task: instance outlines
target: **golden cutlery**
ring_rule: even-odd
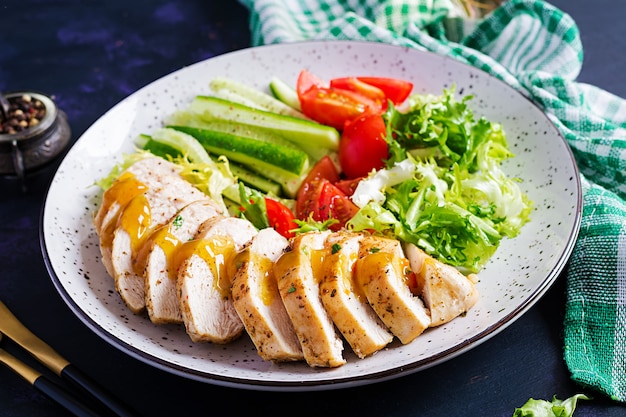
[[[24,363],[0,347],[0,362],[5,365],[19,375],[37,389],[77,416],[87,416],[91,417],[100,415],[84,404],[71,393],[42,374]],[[4,334],[0,333],[0,342]]]
[[[61,378],[70,381],[85,390],[104,405],[121,417],[125,417],[138,416],[135,412],[131,410],[85,374],[58,353],[46,343],[34,334],[18,320],[2,301],[0,301],[0,331],[9,338],[26,350],[39,361]]]

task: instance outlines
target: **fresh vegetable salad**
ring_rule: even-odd
[[[183,167],[182,175],[234,215],[247,218],[259,229],[272,227],[287,238],[304,231],[345,229],[385,235],[416,245],[439,260],[468,272],[478,272],[494,253],[502,239],[515,237],[530,218],[532,203],[519,187],[520,178],[509,178],[502,169],[503,162],[514,156],[508,146],[504,130],[499,123],[476,117],[471,107],[471,95],[457,100],[453,87],[437,95],[412,94],[412,83],[404,80],[380,77],[343,77],[324,81],[307,70],[302,70],[294,87],[279,79],[269,80],[270,95],[228,78],[217,78],[210,83],[211,95],[197,96],[187,108],[170,115],[161,129],[141,135],[136,142],[141,151],[127,157],[124,165],[128,165],[147,152],[170,159]],[[99,184],[104,188],[125,166],[120,166]]]

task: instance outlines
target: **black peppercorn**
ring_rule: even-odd
[[[9,105],[9,110],[6,118],[0,116],[0,134],[13,134],[19,132],[36,125],[42,120],[45,115],[46,111],[45,105],[39,100],[27,94],[14,97],[8,99]]]

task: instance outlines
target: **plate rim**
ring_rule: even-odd
[[[451,359],[476,347],[502,331],[512,324],[538,302],[564,270],[572,254],[581,228],[583,195],[579,169],[570,146],[563,135],[550,118],[540,107],[521,91],[481,69],[450,57],[433,52],[404,46],[364,41],[334,40],[309,40],[286,43],[252,46],[217,55],[191,64],[170,72],[150,82],[119,101],[103,113],[71,144],[62,157],[47,187],[41,210],[39,224],[39,242],[46,269],[58,293],[79,320],[107,343],[132,357],[152,366],[177,375],[202,382],[228,387],[265,391],[278,391],[327,390],[358,386],[389,380],[421,371]],[[375,44],[390,48],[397,48],[409,53],[415,52],[452,60],[457,64],[482,74],[518,95],[542,114],[566,148],[575,176],[576,206],[571,230],[555,265],[537,287],[514,309],[489,327],[443,351],[404,365],[397,366],[377,372],[335,379],[304,381],[268,381],[231,376],[217,375],[195,370],[162,359],[134,347],[102,327],[82,310],[63,285],[56,273],[49,254],[45,237],[45,212],[48,205],[50,189],[70,151],[92,130],[98,121],[127,101],[139,95],[157,81],[213,59],[236,54],[247,53],[263,49],[292,47],[296,44],[305,44],[310,46],[330,44]]]

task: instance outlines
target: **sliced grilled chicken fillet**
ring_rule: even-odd
[[[177,174],[173,175],[167,175],[159,176],[158,186],[150,187],[145,193],[135,196],[123,209],[114,232],[112,244],[111,257],[116,289],[131,311],[139,313],[145,310],[145,284],[144,279],[145,257],[138,258],[142,245],[154,230],[166,223],[182,208],[193,201],[207,198],[204,194]]]
[[[398,240],[372,236],[366,236],[361,242],[360,256],[355,268],[355,280],[378,316],[398,339],[404,344],[408,343],[424,332],[431,322],[430,314],[419,297],[413,295],[407,283],[407,274],[410,270],[408,261],[405,257],[401,245]]]
[[[147,252],[146,256],[145,281],[145,296],[146,310],[151,321],[156,324],[173,323],[183,323],[176,286],[177,278],[177,263],[176,250],[181,244],[190,240],[195,236],[201,224],[208,220],[221,215],[221,209],[209,198],[193,202],[184,207],[171,218],[169,222],[152,233],[148,241],[142,246],[142,250]]]
[[[251,242],[236,258],[237,270],[234,277],[231,290],[235,308],[241,319],[247,332],[254,344],[260,357],[266,360],[278,362],[304,360],[304,355],[291,321],[279,293],[277,283],[273,271],[274,262],[289,248],[289,241],[271,228],[261,229]]]
[[[472,308],[478,302],[479,294],[475,284],[475,278],[473,274],[467,277],[455,268],[440,261],[430,256],[413,244],[407,244],[404,248],[406,255],[410,262],[411,268],[416,275],[418,290],[422,295],[423,299],[431,314],[431,327],[439,326],[448,322]]]
[[[310,367],[337,367],[347,363],[343,357],[343,342],[338,334],[332,321],[322,302],[319,289],[319,281],[323,275],[322,266],[323,259],[326,253],[325,241],[330,232],[310,232],[295,236],[291,242],[291,251],[284,254],[277,260],[274,266],[274,271],[281,297],[291,320],[301,345],[305,360]]]
[[[94,217],[94,226],[99,238],[100,243],[101,259],[109,275],[114,276],[111,260],[112,243],[114,231],[123,208],[134,197],[145,192],[149,188],[160,187],[158,182],[163,176],[172,175],[177,175],[178,169],[173,163],[157,157],[147,157],[136,162],[126,169],[103,194],[99,208]]]
[[[337,232],[330,235],[325,242],[328,252],[324,259],[323,268],[324,273],[320,285],[320,291],[323,304],[336,326],[357,356],[363,358],[374,353],[383,348],[392,341],[393,336],[368,303],[367,298],[358,291],[359,287],[353,282],[353,267],[358,258],[362,235],[348,232]]]
[[[183,321],[188,335],[195,342],[210,342],[220,344],[225,344],[239,337],[245,328],[234,307],[230,289],[235,270],[234,257],[258,232],[250,222],[244,219],[233,217],[210,219],[202,225],[194,239],[181,247],[178,252],[181,258],[177,279],[177,289]]]

